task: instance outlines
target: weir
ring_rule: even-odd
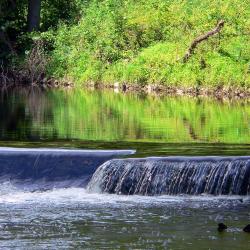
[[[133,154],[134,150],[78,150],[56,149],[42,149],[0,148],[0,183],[4,183],[9,182],[13,185],[33,190],[45,188],[47,189],[57,187],[85,187],[98,166],[111,159],[126,155]]]
[[[121,159],[114,159],[105,163],[97,169],[87,187],[90,192],[100,192],[130,195],[136,194],[141,195],[175,195],[179,194],[198,195],[204,194],[215,195],[250,195],[250,157],[166,157],[164,158]]]

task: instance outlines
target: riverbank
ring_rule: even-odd
[[[76,25],[61,25],[55,33],[48,32],[41,35],[41,39],[48,41],[48,36],[53,42],[53,50],[49,53],[50,59],[48,70],[48,74],[58,79],[69,79],[79,86],[92,84],[97,85],[111,86],[118,82],[133,91],[137,89],[143,90],[145,88],[160,90],[165,93],[175,93],[191,95],[196,95],[198,89],[200,95],[232,96],[246,96],[246,89],[250,88],[250,77],[249,64],[250,60],[249,23],[249,6],[246,1],[193,1],[183,1],[180,5],[180,1],[136,1],[119,2],[111,0],[98,3],[93,1],[88,7],[85,14]]]
[[[150,84],[144,85],[124,83],[115,82],[114,84],[96,83],[92,82],[80,85],[73,82],[67,79],[63,80],[58,79],[54,78],[44,78],[39,82],[32,83],[25,81],[20,81],[16,78],[12,76],[8,77],[10,78],[6,78],[5,82],[1,81],[0,77],[0,87],[5,88],[16,86],[26,87],[30,87],[34,86],[43,89],[68,89],[77,88],[93,90],[113,90],[114,92],[133,93],[142,93],[150,95],[169,96],[178,96],[201,97],[211,97],[217,99],[250,99],[250,87],[228,86],[220,86],[210,87],[198,86],[194,87],[180,86],[171,86],[160,84]]]
[[[242,87],[231,87],[233,86],[227,87],[222,86],[214,87],[172,87],[164,85],[149,84],[144,86],[132,84],[122,84],[116,83],[112,85],[110,84],[88,84],[83,87],[90,89],[112,89],[116,92],[140,92],[148,94],[164,96],[174,96],[205,97],[213,97],[217,99],[250,99],[250,88]]]
[[[130,0],[126,1],[106,0],[101,2],[91,1],[85,6],[80,7],[82,13],[72,17],[72,22],[62,22],[52,29],[45,29],[28,35],[28,40],[21,36],[17,39],[25,41],[23,47],[9,65],[17,68],[17,85],[20,81],[25,85],[40,85],[44,88],[70,88],[74,87],[85,88],[107,89],[112,88],[116,91],[133,92],[142,92],[160,95],[197,96],[213,96],[217,98],[241,98],[250,99],[250,72],[249,64],[250,60],[249,11],[249,5],[247,1],[206,1],[168,1],[158,0],[136,1]],[[10,79],[11,83],[16,82]]]

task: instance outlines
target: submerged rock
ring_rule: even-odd
[[[243,228],[243,231],[249,233],[250,233],[250,224],[247,225],[247,226]]]
[[[219,223],[218,226],[217,230],[220,232],[221,232],[225,231],[228,227],[223,223]]]

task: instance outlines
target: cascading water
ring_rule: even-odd
[[[124,194],[158,195],[165,194],[171,195],[182,194],[198,195],[202,193],[216,195],[246,195],[250,194],[250,157],[176,157],[133,159],[113,159],[119,156],[135,153],[131,150],[116,151],[68,150],[36,149],[22,149],[0,148],[0,183],[4,184],[8,183],[16,188],[20,188],[32,191],[56,188],[77,187],[87,188],[90,191],[96,191],[109,193]]]
[[[250,194],[250,157],[168,157],[166,158],[125,159],[117,159],[111,160],[105,163],[97,169],[87,187],[90,192],[97,191],[110,193],[123,194],[158,195],[165,194],[169,195],[184,194],[197,195],[201,194],[222,195],[245,195]]]

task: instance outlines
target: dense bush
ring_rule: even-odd
[[[155,83],[163,83],[169,85],[180,85],[193,86],[198,84],[211,85],[232,85],[249,86],[250,82],[249,70],[250,52],[250,21],[249,17],[250,7],[247,0],[185,0],[181,1],[175,0],[171,1],[159,0],[92,0],[88,6],[84,8],[84,14],[75,25],[61,24],[56,33],[47,32],[41,35],[45,37],[52,37],[54,49],[51,54],[52,59],[48,69],[49,74],[59,77],[71,78],[78,83],[96,82],[113,83],[117,81],[142,84]],[[193,39],[214,27],[220,19],[225,20],[225,26],[220,34],[213,37],[199,45],[195,53],[185,65],[181,60]]]

